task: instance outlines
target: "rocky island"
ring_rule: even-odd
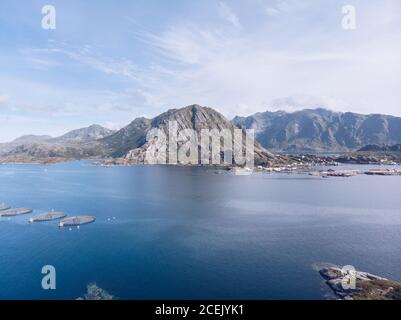
[[[401,300],[401,283],[396,281],[389,280],[385,278],[366,272],[360,271],[346,272],[337,266],[324,266],[319,271],[320,275],[324,278],[327,285],[329,286],[336,296],[343,300]],[[344,285],[344,283],[348,283],[347,277],[352,276],[355,280],[355,287]]]
[[[103,289],[97,286],[96,283],[90,283],[87,287],[87,292],[84,296],[77,299],[75,300],[114,300],[113,296]]]

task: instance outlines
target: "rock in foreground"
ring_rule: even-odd
[[[356,271],[349,273],[344,272],[341,268],[333,266],[325,267],[319,270],[320,275],[326,280],[326,283],[340,299],[347,300],[401,300],[401,283],[399,282],[389,280],[385,278],[361,271]],[[355,287],[349,286],[349,282],[347,280],[350,275],[355,278]]]
[[[113,296],[103,289],[102,289],[95,284],[96,283],[92,283],[87,286],[87,292],[84,296],[82,299],[82,297],[77,299],[78,300],[113,300],[114,298]]]

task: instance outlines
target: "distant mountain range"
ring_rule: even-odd
[[[47,143],[51,144],[56,143],[86,142],[103,138],[108,136],[114,133],[115,131],[105,128],[99,125],[91,125],[91,126],[71,131],[61,136],[54,138],[50,136],[46,135],[28,135],[22,136],[8,143],[4,143],[0,144],[0,146],[4,148],[7,145],[12,146],[27,145],[37,143]]]
[[[106,156],[103,146],[96,141],[112,134],[116,132],[103,127],[99,125],[93,125],[91,126],[71,131],[59,137],[54,138],[49,136],[28,135],[20,137],[11,142],[0,144],[0,156],[3,161],[22,162],[33,162],[44,159],[77,159]]]
[[[30,135],[21,137],[9,143],[0,144],[0,161],[7,162],[32,162],[45,160],[54,161],[70,159],[103,158],[117,158],[124,162],[133,163],[143,163],[145,153],[151,142],[146,141],[147,133],[153,128],[158,128],[167,133],[169,121],[176,121],[179,129],[193,129],[199,133],[203,129],[227,129],[231,131],[237,128],[254,129],[256,134],[255,153],[255,161],[259,164],[284,163],[289,161],[287,157],[272,152],[296,153],[323,152],[356,151],[367,146],[372,149],[372,145],[382,148],[391,145],[401,144],[401,118],[379,114],[369,115],[364,115],[353,113],[340,113],[322,109],[308,109],[290,113],[281,111],[258,113],[248,117],[236,117],[231,121],[227,120],[223,115],[213,109],[196,105],[192,105],[181,109],[172,109],[152,119],[144,118],[137,118],[125,127],[117,131],[113,131],[98,125],[94,125],[69,132],[59,137],[41,136]]]
[[[335,112],[324,109],[307,109],[290,113],[281,111],[258,113],[248,117],[234,117],[233,123],[244,128],[251,128],[255,129],[257,141],[264,147],[273,151],[290,152],[328,152],[353,151],[368,145],[392,145],[401,143],[401,118],[378,114],[365,115],[349,112],[343,113]]]

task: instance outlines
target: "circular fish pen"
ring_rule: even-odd
[[[33,209],[27,208],[16,208],[14,209],[9,209],[1,211],[0,212],[0,217],[7,217],[18,216],[28,214],[33,212]]]
[[[48,212],[36,215],[28,219],[28,222],[32,223],[35,222],[42,222],[56,220],[61,219],[66,217],[66,214],[62,212],[58,212],[52,211],[53,212]]]
[[[70,217],[62,220],[61,222],[60,220],[59,226],[60,228],[65,227],[70,227],[83,225],[88,224],[95,222],[96,218],[93,216],[73,216],[75,217]]]
[[[10,209],[11,207],[4,204],[0,204],[0,211],[2,211]]]

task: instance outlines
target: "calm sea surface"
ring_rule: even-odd
[[[96,215],[96,223],[76,229],[58,229],[57,222],[27,224],[30,215],[14,218],[0,218],[0,299],[74,299],[84,294],[88,283],[93,282],[121,299],[326,299],[329,292],[312,265],[322,262],[344,265],[353,265],[359,269],[401,281],[401,177],[383,177],[365,176],[326,179],[304,175],[264,174],[241,176],[198,168],[184,168],[140,166],[111,168],[84,166],[82,161],[49,166],[35,165],[0,165],[0,201],[15,207],[31,207],[38,213],[55,209],[71,215],[83,214]],[[44,265],[55,265],[57,272],[57,290],[47,292],[41,288],[41,270]]]

